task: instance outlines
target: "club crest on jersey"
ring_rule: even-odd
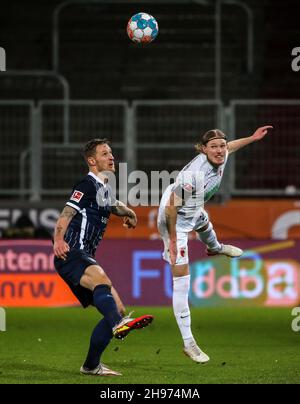
[[[82,198],[84,194],[85,193],[83,193],[79,191],[75,190],[72,195],[70,199],[70,200],[74,201],[78,203]]]
[[[191,192],[193,188],[194,187],[190,184],[185,184],[183,187],[184,190],[188,192]]]
[[[181,248],[180,251],[180,255],[182,258],[185,257],[186,253],[186,249],[185,248]]]

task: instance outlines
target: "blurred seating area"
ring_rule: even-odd
[[[284,18],[287,12],[284,4],[267,0],[248,0],[244,2],[252,12],[254,40],[253,69],[249,72],[247,38],[248,20],[245,8],[224,2],[221,9],[221,76],[220,99],[216,99],[215,63],[216,59],[215,44],[216,34],[214,1],[150,2],[68,2],[58,13],[58,50],[57,69],[54,73],[53,14],[62,1],[39,2],[28,0],[26,8],[20,0],[8,3],[0,17],[1,46],[6,48],[8,72],[0,74],[0,128],[1,132],[0,169],[0,196],[28,196],[36,186],[55,195],[62,194],[69,183],[81,175],[83,164],[78,156],[80,146],[92,137],[105,136],[113,140],[117,161],[125,161],[134,147],[132,166],[150,174],[151,170],[174,170],[183,166],[193,155],[193,145],[204,131],[218,126],[228,134],[230,139],[250,135],[256,127],[267,124],[274,124],[274,135],[258,145],[253,145],[238,154],[226,185],[232,195],[240,195],[251,190],[261,195],[272,189],[284,195],[286,187],[293,186],[300,190],[299,179],[296,174],[299,165],[300,137],[299,105],[237,105],[234,111],[227,109],[233,99],[300,98],[297,74],[290,69],[290,51],[296,44],[291,39],[297,37],[297,14]],[[160,32],[154,43],[146,47],[135,46],[126,35],[127,20],[138,11],[149,12],[157,18]],[[71,100],[87,100],[81,105],[67,107],[46,103],[50,100],[63,100],[66,95],[62,83],[62,77],[69,87]],[[182,105],[137,105],[133,113],[130,107],[135,100],[182,101]],[[108,101],[107,106],[87,105],[92,100]],[[184,105],[184,100],[199,100],[203,105]],[[221,107],[208,104],[206,100],[223,103]],[[34,160],[34,151],[40,151],[40,162]],[[123,99],[127,105],[108,104]],[[22,104],[15,100],[27,100],[33,104]],[[32,177],[39,174],[41,178],[35,182]],[[31,71],[42,74],[22,74]],[[128,142],[128,136],[134,139]]]
[[[65,76],[71,87],[71,97],[77,99],[164,99],[168,98],[181,99],[214,99],[215,41],[215,13],[214,2],[167,2],[148,4],[137,2],[102,2],[96,3],[87,1],[86,4],[70,4],[62,8],[59,17],[58,29],[59,33],[58,72]],[[53,66],[52,54],[53,12],[60,2],[37,2],[30,0],[25,9],[20,2],[12,2],[7,8],[6,18],[2,18],[2,40],[9,56],[9,68],[15,70],[51,70]],[[222,6],[222,93],[228,98],[245,98],[257,96],[255,82],[259,82],[260,70],[255,68],[252,75],[247,74],[246,63],[247,48],[246,50],[247,20],[245,12],[239,7],[228,4]],[[1,99],[36,99],[61,98],[61,89],[56,80],[45,77],[20,79],[0,77]],[[127,38],[126,25],[129,18],[143,7],[153,14],[159,22],[160,33],[155,43],[145,48],[138,47]],[[255,20],[262,20],[263,9],[257,1],[254,8]],[[261,67],[260,56],[260,42],[256,42],[255,65]],[[262,35],[258,30],[256,37]]]

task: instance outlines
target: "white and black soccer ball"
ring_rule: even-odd
[[[146,44],[151,42],[157,37],[158,33],[158,24],[156,20],[152,15],[142,12],[139,13],[132,16],[127,25],[127,33],[129,37],[133,42],[141,44]]]

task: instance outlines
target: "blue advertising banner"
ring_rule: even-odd
[[[270,307],[297,306],[300,301],[300,241],[291,240],[274,242],[274,240],[247,241],[243,240],[227,240],[226,243],[234,244],[244,249],[243,257],[232,259],[223,256],[207,257],[203,243],[190,239],[189,246],[190,268],[191,278],[190,301],[193,306],[266,306]],[[56,274],[53,264],[52,242],[43,240],[0,240],[0,306],[54,306],[77,305],[77,301],[61,278]],[[163,242],[157,240],[102,240],[95,257],[110,278],[125,304],[129,306],[164,306],[172,304],[172,276],[169,264],[162,259]]]

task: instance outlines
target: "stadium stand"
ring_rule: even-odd
[[[137,100],[213,100],[215,95],[215,50],[214,1],[206,4],[155,2],[145,6],[159,21],[160,34],[153,45],[141,49],[130,42],[125,33],[127,20],[141,7],[141,2],[120,3],[78,4],[68,5],[61,10],[59,20],[59,73],[65,77],[70,85],[71,99],[98,100],[126,100],[130,102]],[[231,4],[222,5],[222,71],[221,94],[224,107],[233,99],[298,97],[297,75],[289,69],[277,82],[284,63],[290,64],[290,49],[297,45],[290,42],[298,25],[293,20],[277,17],[285,11],[284,6],[270,1],[247,0],[254,17],[254,71],[248,72],[246,66],[246,33],[247,21],[243,9]],[[171,171],[183,165],[191,156],[191,150],[182,146],[184,142],[189,148],[199,133],[216,126],[224,127],[218,113],[207,106],[198,107],[163,107],[158,104],[156,108],[140,105],[136,107],[136,167],[146,171],[167,169]],[[41,2],[30,0],[25,9],[20,2],[9,3],[1,17],[1,40],[7,52],[9,69],[51,71],[53,66],[52,53],[53,13],[60,1]],[[116,153],[119,160],[126,159],[125,148],[126,138],[123,110],[118,107],[98,108],[83,106],[68,109],[68,142],[76,145],[68,151],[51,148],[43,148],[42,185],[44,189],[57,189],[56,174],[64,168],[57,163],[61,157],[65,157],[65,168],[68,172],[72,167],[68,161],[77,152],[79,144],[91,136],[102,135],[110,137],[117,144]],[[30,111],[24,105],[21,112],[12,111],[14,107],[2,105],[0,109],[3,116],[1,127],[3,138],[0,167],[5,176],[1,179],[2,190],[17,189],[21,182],[27,189],[29,182],[29,167],[27,150],[31,143]],[[282,142],[276,144],[276,167],[263,161],[269,145],[267,141],[257,152],[260,157],[260,164],[254,165],[252,150],[243,152],[237,157],[235,191],[245,188],[264,189],[273,188],[277,178],[281,188],[288,178],[288,184],[299,186],[294,171],[280,163],[279,155]],[[237,111],[239,119],[231,136],[249,135],[249,131],[262,124],[271,122],[285,139],[284,145],[291,160],[297,165],[297,154],[299,150],[299,138],[296,134],[298,125],[298,106],[283,109],[286,116],[279,117],[277,108],[250,107],[251,117]],[[12,77],[3,73],[0,78],[0,100],[27,99],[36,102],[40,100],[63,100],[62,84],[53,77]],[[61,143],[65,141],[64,108],[60,105],[45,105],[41,110],[41,143]],[[7,162],[7,155],[13,155],[15,170]],[[26,176],[20,180],[21,159]],[[165,152],[171,142],[175,146],[168,151],[167,162]],[[274,20],[278,26],[278,30],[269,27]],[[79,163],[74,176],[83,168]],[[13,51],[17,42],[18,52]],[[265,179],[260,176],[263,171]]]

